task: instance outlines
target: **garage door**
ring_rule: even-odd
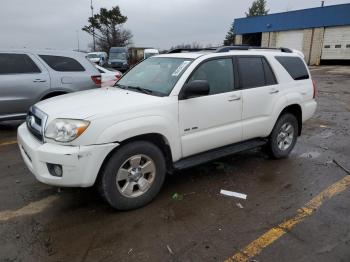
[[[295,30],[291,31],[286,31],[278,32],[277,35],[277,39],[276,46],[279,47],[286,47],[291,49],[295,49],[301,51],[302,51],[303,40],[303,36],[304,34],[303,30]]]
[[[324,40],[322,51],[321,59],[328,60],[350,60],[350,26],[343,26],[341,27],[331,27],[325,29]]]

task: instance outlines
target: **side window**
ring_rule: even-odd
[[[270,66],[266,60],[265,58],[262,58],[264,68],[265,76],[265,84],[268,85],[273,85],[277,84],[276,78]]]
[[[241,88],[251,88],[263,86],[265,85],[265,74],[264,70],[263,61],[260,57],[252,57],[246,56],[248,57],[239,57],[237,58],[239,70],[239,76]]]
[[[37,65],[34,62],[28,55],[24,54],[19,54],[1,53],[0,56],[0,75],[3,74],[22,74],[35,73],[39,73],[41,72]]]
[[[309,79],[309,75],[304,63],[299,57],[283,56],[275,56],[276,60],[282,65],[294,80],[300,80]]]
[[[77,61],[75,59],[68,57],[61,56],[45,55],[40,55],[40,58],[44,60],[53,70],[63,72],[81,72],[85,71],[84,67]]]
[[[210,60],[205,62],[199,66],[190,78],[188,82],[195,80],[208,80],[210,87],[210,94],[218,94],[233,91],[234,86],[233,65],[231,58],[225,58],[221,59]]]

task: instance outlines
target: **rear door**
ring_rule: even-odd
[[[233,64],[232,57],[226,58],[217,58],[205,61],[197,67],[187,82],[195,80],[208,80],[210,87],[210,93],[207,95],[179,101],[179,124],[182,146],[182,153],[184,157],[237,142],[241,141],[242,135],[241,119],[242,107],[241,91],[235,89]]]
[[[277,83],[275,75],[266,58],[262,56],[240,56],[236,58],[239,75],[239,85],[242,90],[243,104],[242,118],[243,140],[260,137],[268,135],[269,126],[274,108],[278,100],[280,100],[283,95],[280,87]]]
[[[20,53],[0,53],[0,117],[21,115],[25,115],[30,106],[37,102],[41,97],[50,87],[50,77],[48,72],[36,57],[30,54]]]
[[[96,68],[91,68],[93,67],[87,59],[83,58],[85,61],[78,61],[78,59],[71,57],[58,55],[44,54],[40,54],[39,57],[47,64],[50,69],[52,77],[52,83],[51,85],[52,91],[58,91],[69,92],[85,90],[100,87],[93,82],[92,75],[100,75]]]

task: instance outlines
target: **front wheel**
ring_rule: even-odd
[[[293,114],[288,113],[281,115],[277,121],[271,134],[267,146],[267,150],[270,156],[277,159],[284,158],[288,156],[294,147],[296,143],[298,134],[298,122],[296,118]]]
[[[138,208],[147,204],[155,197],[160,190],[165,179],[166,169],[165,160],[161,150],[155,145],[146,141],[136,141],[124,145],[113,154],[104,168],[103,168],[99,182],[99,190],[102,195],[113,208],[120,210],[128,210]]]

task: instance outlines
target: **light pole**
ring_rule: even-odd
[[[78,52],[80,52],[80,45],[79,34],[79,30],[76,30],[77,38],[77,42]]]
[[[92,24],[92,28],[93,44],[93,51],[96,51],[95,40],[95,30],[93,22]],[[94,15],[93,12],[93,5],[92,0],[91,1],[91,15],[92,19]]]

